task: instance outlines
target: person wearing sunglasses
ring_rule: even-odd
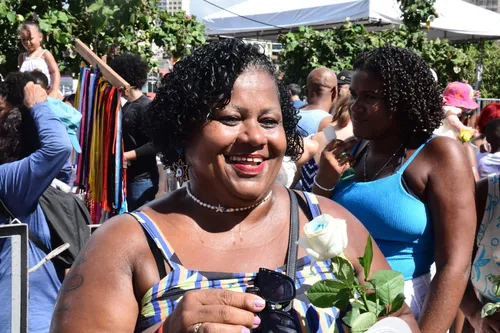
[[[246,333],[255,328],[263,332],[331,332],[340,313],[335,309],[318,309],[309,303],[305,294],[310,285],[323,278],[333,278],[327,262],[312,262],[303,249],[297,249],[296,242],[306,223],[321,212],[347,221],[349,242],[344,254],[353,262],[358,279],[363,282],[364,275],[357,258],[363,255],[368,233],[358,220],[337,204],[328,199],[290,191],[274,182],[285,155],[297,160],[304,149],[297,127],[298,115],[290,103],[287,88],[278,80],[275,68],[266,56],[254,46],[235,40],[221,40],[208,43],[177,63],[172,71],[165,76],[150,107],[146,121],[154,145],[160,147],[163,163],[173,169],[181,182],[189,175],[189,182],[183,187],[150,203],[138,212],[115,217],[103,224],[94,234],[72,268],[60,292],[50,332],[135,332],[202,333],[231,332]],[[375,244],[372,272],[390,267]],[[407,306],[394,315],[402,318],[418,333],[418,327]]]

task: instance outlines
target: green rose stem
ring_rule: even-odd
[[[351,328],[351,332],[358,333],[365,332],[376,323],[379,318],[385,317],[399,310],[404,305],[404,278],[400,272],[389,270],[380,270],[376,272],[368,279],[370,273],[373,256],[372,240],[369,235],[366,245],[364,255],[358,259],[363,268],[365,285],[361,286],[355,275],[354,268],[350,261],[341,254],[332,257],[330,271],[335,274],[336,279],[327,279],[316,282],[307,292],[307,296],[312,304],[320,308],[328,308],[335,307],[343,311],[347,311],[350,303],[352,306],[343,319],[344,323]],[[321,248],[328,249],[336,244],[317,244]],[[325,257],[323,252],[313,252],[319,256]],[[329,240],[328,234],[323,234],[322,239]],[[308,242],[298,242],[301,246]],[[329,230],[334,232],[339,230]]]

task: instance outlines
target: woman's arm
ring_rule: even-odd
[[[475,131],[473,128],[466,126],[462,123],[457,115],[451,112],[448,112],[446,116],[447,119],[450,125],[454,127],[456,130],[460,131],[461,129],[465,129],[469,130],[474,133]]]
[[[60,171],[70,155],[72,147],[63,125],[53,114],[50,105],[43,101],[47,94],[40,86],[29,83],[25,89],[26,98],[31,94],[27,89],[36,89],[39,93],[43,92],[44,97],[34,97],[25,102],[28,107],[35,104],[30,111],[38,131],[38,135],[40,143],[40,148],[29,156],[19,161],[0,165],[0,196],[15,216],[25,216],[35,208],[41,195]]]
[[[146,240],[139,224],[130,215],[122,215],[111,219],[101,226],[90,238],[85,248],[79,255],[60,289],[52,319],[50,332],[59,333],[110,332],[134,332],[139,312],[138,301],[134,292],[134,286],[133,279],[137,278],[133,268],[135,258],[142,256],[142,261],[147,261],[152,254],[143,251]],[[144,295],[136,295],[140,298]]]
[[[47,50],[44,54],[46,63],[47,63],[50,72],[51,78],[51,85],[50,89],[49,94],[52,97],[57,98],[59,97],[59,93],[61,77],[57,63],[51,52]]]
[[[443,137],[434,139],[429,143],[427,159],[428,177],[426,188],[426,197],[430,210],[434,233],[434,246],[436,273],[431,283],[419,322],[422,332],[446,332],[451,325],[456,314],[469,278],[471,260],[476,224],[476,217],[473,176],[463,149],[458,141]]]
[[[348,246],[345,251],[346,258],[353,264],[357,279],[363,286],[365,281],[364,269],[360,264],[358,258],[363,256],[369,233],[359,220],[358,220],[347,210],[336,203],[326,198],[318,197],[319,202],[323,213],[331,215],[332,217],[345,219],[347,223],[348,242]],[[370,271],[370,276],[380,270],[389,270],[391,269],[384,256],[373,239],[373,259]],[[405,303],[401,309],[392,315],[403,319],[410,327],[413,333],[418,333],[420,330],[411,310]]]
[[[97,332],[101,333],[134,332],[140,309],[140,302],[147,290],[160,280],[158,270],[142,229],[138,222],[128,214],[110,219],[93,234],[85,248],[79,255],[60,290],[52,319],[50,333],[78,333]],[[256,328],[255,313],[262,311],[265,306],[265,301],[259,297],[249,293],[236,292],[215,288],[187,291],[171,313],[161,325],[157,324],[144,331],[150,333],[162,326],[165,333],[176,333],[193,332],[196,324],[203,323],[199,332],[242,332],[245,327],[249,329]]]

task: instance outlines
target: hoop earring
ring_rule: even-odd
[[[185,182],[189,181],[188,166],[180,157],[178,161],[179,162],[173,163],[171,168],[174,172],[176,178],[180,186],[182,186]]]

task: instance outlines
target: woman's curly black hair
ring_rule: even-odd
[[[141,59],[140,55],[126,53],[113,57],[109,63],[109,66],[126,81],[133,87],[140,89],[146,84],[149,70],[148,64]]]
[[[22,106],[24,102],[24,88],[27,83],[35,81],[31,74],[23,72],[13,72],[8,74],[5,78],[5,84],[0,92],[0,96],[2,96],[11,106],[15,107]]]
[[[390,112],[398,113],[401,124],[401,129],[406,143],[412,140],[416,142],[424,141],[430,137],[435,129],[441,125],[444,115],[442,108],[442,99],[438,85],[433,76],[429,67],[422,58],[410,50],[391,46],[386,46],[364,53],[354,64],[355,70],[368,72],[379,76],[383,83],[383,98]]]
[[[14,72],[8,75],[4,81],[0,83],[0,96],[3,98],[14,108],[7,112],[4,112],[0,118],[0,165],[18,160],[28,156],[40,148],[38,132],[36,125],[28,109],[23,105],[24,95],[24,86],[34,79],[27,73]]]
[[[287,144],[286,155],[298,160],[303,151],[303,141],[297,129],[298,113],[291,104],[286,86],[278,80],[275,68],[268,58],[255,46],[231,39],[212,42],[196,50],[189,56],[177,63],[171,72],[164,76],[155,98],[148,108],[145,120],[154,145],[159,148],[162,156],[162,162],[166,165],[171,165],[180,159],[184,159],[183,153],[190,137],[208,121],[216,110],[223,109],[230,101],[234,84],[239,75],[248,69],[255,69],[264,71],[272,77],[277,84]]]

